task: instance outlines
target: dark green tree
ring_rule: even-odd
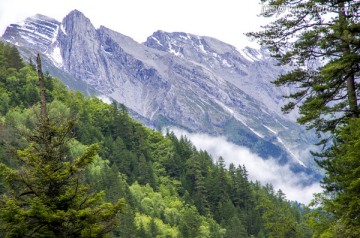
[[[74,156],[70,149],[70,143],[74,140],[71,135],[75,123],[70,119],[61,124],[57,124],[55,118],[49,118],[46,109],[45,90],[39,55],[38,62],[39,82],[41,94],[41,115],[37,124],[30,134],[26,135],[28,146],[24,149],[14,150],[14,159],[19,161],[20,166],[12,168],[0,162],[0,175],[6,190],[0,197],[0,232],[6,237],[102,237],[114,229],[117,223],[117,216],[123,207],[124,201],[119,199],[115,204],[103,202],[104,192],[90,194],[88,185],[84,184],[84,169],[94,160],[99,148],[96,144],[87,147],[86,151],[78,156]]]
[[[282,108],[286,113],[298,106],[301,116],[297,121],[309,128],[314,128],[319,132],[333,132],[337,126],[343,124],[347,117],[359,117],[358,96],[359,92],[360,34],[359,13],[360,1],[346,0],[331,1],[323,0],[262,0],[264,7],[261,15],[265,17],[274,17],[276,20],[263,27],[263,32],[251,33],[247,35],[258,39],[261,44],[267,47],[275,58],[279,60],[279,65],[292,65],[291,70],[277,78],[274,83],[279,86],[292,85],[298,89],[285,97],[290,99],[289,103]],[[278,9],[286,9],[284,13],[280,13]]]
[[[336,234],[332,237],[360,237],[360,179],[360,119],[354,119],[344,128],[338,132],[337,139],[332,149],[332,156],[323,161],[319,162],[320,166],[326,170],[322,185],[325,190],[322,194],[317,195],[315,201],[321,206],[323,211],[329,212],[331,214],[325,214],[317,209],[314,214],[311,224],[315,229],[317,235],[324,234]]]
[[[194,206],[191,206],[187,207],[183,210],[181,220],[179,225],[179,229],[182,235],[182,237],[196,237],[199,235],[200,231],[199,229],[201,224],[201,218],[197,210]]]
[[[245,228],[240,219],[235,215],[229,221],[228,226],[227,224],[226,237],[229,238],[247,238],[248,236]]]
[[[223,158],[219,156],[218,162],[217,160],[216,166],[209,176],[207,183],[207,189],[209,196],[208,200],[215,220],[220,223],[223,218],[227,218],[228,214],[226,214],[225,204],[229,201],[229,197],[228,192],[230,186],[227,175],[225,166],[225,162]]]
[[[208,193],[206,186],[206,182],[205,180],[207,172],[207,167],[205,163],[204,158],[202,154],[196,151],[194,151],[193,155],[188,159],[186,163],[187,169],[187,178],[190,185],[192,189],[192,194],[194,202],[200,213],[200,214],[205,215],[209,212]]]
[[[6,61],[5,61],[7,68],[13,68],[17,70],[25,66],[25,65],[19,53],[19,52],[15,46],[7,45],[3,48],[3,54],[6,58]]]
[[[157,237],[159,233],[159,231],[155,221],[155,218],[151,218],[150,225],[149,223],[149,228],[151,236],[152,237]]]
[[[261,2],[267,4],[267,10],[261,14],[266,17],[278,17],[275,21],[265,26],[262,32],[252,33],[248,35],[259,39],[260,43],[268,47],[274,57],[278,59],[281,65],[292,65],[292,70],[275,80],[275,85],[294,85],[301,90],[286,96],[291,100],[282,110],[288,111],[299,105],[301,116],[298,120],[299,123],[304,124],[309,128],[314,128],[319,132],[331,132],[326,134],[334,138],[334,143],[322,154],[323,160],[317,160],[318,164],[325,170],[325,176],[322,182],[325,192],[317,195],[314,202],[321,205],[314,213],[316,218],[312,219],[310,224],[315,228],[315,237],[356,237],[360,236],[358,219],[359,195],[358,177],[359,163],[357,125],[359,116],[359,106],[360,46],[360,24],[359,20],[360,2],[349,0],[328,1],[322,0],[302,0],[298,1],[288,0],[262,0]],[[287,10],[281,14],[277,11],[280,7]],[[325,143],[327,138],[320,142]]]

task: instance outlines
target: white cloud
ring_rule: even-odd
[[[204,134],[194,134],[175,128],[169,129],[174,132],[177,136],[184,135],[199,149],[206,150],[215,160],[221,156],[223,157],[227,165],[231,163],[238,165],[244,165],[248,171],[249,177],[252,181],[258,180],[264,185],[267,183],[271,183],[276,190],[281,189],[286,195],[287,199],[291,200],[295,200],[302,203],[307,204],[311,201],[314,193],[321,192],[321,188],[319,183],[314,183],[305,187],[301,183],[308,180],[307,174],[296,174],[290,170],[289,166],[281,166],[273,159],[269,159],[265,160],[253,153],[248,149],[244,147],[236,145],[228,141],[223,137],[214,137]]]
[[[110,104],[114,101],[112,99],[105,95],[99,95],[101,96],[96,96],[105,103],[108,104]]]

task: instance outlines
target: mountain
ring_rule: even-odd
[[[283,115],[280,109],[283,102],[281,95],[288,93],[289,88],[277,88],[270,83],[275,77],[289,69],[275,66],[275,62],[264,47],[258,50],[247,47],[241,50],[211,37],[198,36],[179,32],[170,33],[159,31],[148,37],[147,41],[141,44],[126,36],[102,26],[98,29],[79,11],[73,10],[60,22],[46,16],[38,15],[28,18],[21,24],[13,24],[8,27],[1,39],[17,46],[26,60],[33,56],[35,52],[40,52],[45,59],[44,66],[49,72],[63,80],[70,88],[111,99],[124,104],[129,108],[133,116],[149,126],[159,128],[176,126],[192,132],[201,132],[216,136],[224,136],[234,143],[247,147],[265,159],[273,157],[281,164],[288,164],[294,172],[304,172],[314,176],[315,181],[320,176],[313,171],[314,166],[307,149],[316,141],[315,136],[295,123],[294,118],[297,114]]]

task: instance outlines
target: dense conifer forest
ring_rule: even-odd
[[[32,61],[28,64],[22,61],[16,47],[0,43],[0,230],[0,237],[187,237],[312,237],[314,231],[310,227],[313,215],[308,207],[293,201],[289,201],[281,190],[275,191],[271,184],[261,184],[256,181],[249,181],[246,166],[226,165],[223,158],[213,158],[205,151],[197,150],[187,138],[178,138],[171,132],[164,134],[145,127],[130,117],[125,106],[114,103],[109,105],[94,97],[86,97],[79,92],[70,91],[62,82],[46,73],[44,77],[47,113],[44,119],[40,110],[40,92],[36,67]]]

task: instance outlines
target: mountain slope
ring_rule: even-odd
[[[233,142],[247,147],[264,158],[274,157],[282,164],[290,164],[292,171],[314,173],[308,168],[312,166],[308,154],[297,153],[307,150],[314,141],[313,136],[295,123],[292,118],[282,115],[280,111],[281,96],[287,89],[277,89],[269,82],[277,75],[287,69],[275,67],[274,62],[268,55],[265,49],[257,50],[249,48],[239,51],[234,47],[209,37],[203,37],[181,33],[155,32],[144,44],[140,44],[128,37],[102,26],[97,30],[81,12],[74,10],[65,17],[61,23],[50,18],[39,15],[27,19],[23,25],[13,24],[5,32],[2,39],[20,47],[25,58],[29,57],[32,51],[38,51],[48,58],[49,69],[61,71],[72,78],[72,82],[85,83],[87,88],[94,89],[88,93],[102,94],[124,104],[133,111],[134,115],[148,125],[155,127],[177,126],[192,131],[224,136]]]

